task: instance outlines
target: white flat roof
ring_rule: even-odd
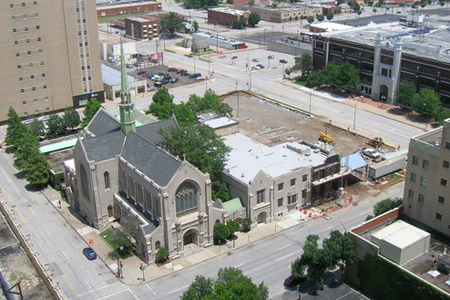
[[[205,121],[204,124],[210,127],[211,128],[216,129],[227,126],[236,124],[238,123],[237,121],[227,117],[221,117],[217,118]]]
[[[121,84],[121,72],[113,68],[103,64],[101,64],[102,70],[102,79],[105,84],[109,86],[117,86]],[[129,75],[127,75],[128,79],[128,82],[131,83],[139,80],[134,77]]]
[[[236,15],[240,16],[244,14],[246,12],[244,11],[238,10],[227,8],[229,7],[219,7],[215,8],[211,8],[208,10],[214,11]]]
[[[254,179],[258,172],[262,171],[273,178],[275,178],[289,173],[296,169],[317,166],[323,164],[326,158],[324,154],[320,152],[316,152],[308,146],[295,142],[284,143],[271,147],[269,147],[240,133],[223,136],[224,143],[232,149],[227,158],[225,169],[229,174],[247,184]],[[302,150],[302,152],[309,152],[309,154],[301,154],[289,149],[292,148]]]
[[[67,160],[63,162],[63,164],[73,171],[75,171],[75,163],[74,159],[69,159],[71,160]]]
[[[370,236],[372,236],[380,240],[383,240],[401,249],[403,249],[429,236],[429,233],[418,228],[403,221],[399,220],[382,229],[377,231]]]
[[[349,29],[353,28],[353,26],[350,26],[338,23],[329,22],[325,22],[323,23],[319,23],[311,24],[310,27],[320,28],[329,31],[333,31]]]

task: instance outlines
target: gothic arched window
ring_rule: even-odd
[[[194,185],[188,182],[184,182],[177,190],[175,198],[176,200],[176,212],[177,216],[187,214],[191,212],[196,210],[198,205],[197,202],[197,191]]]
[[[104,179],[105,189],[109,189],[110,187],[110,181],[109,172],[105,171],[107,172],[104,172]]]

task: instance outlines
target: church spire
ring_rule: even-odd
[[[121,93],[120,91],[121,99],[121,103],[119,104],[120,112],[120,122],[123,133],[127,135],[131,131],[136,132],[135,124],[134,105],[131,101],[131,98],[128,81],[128,76],[126,70],[125,57],[123,47],[122,39],[120,40],[121,62]]]

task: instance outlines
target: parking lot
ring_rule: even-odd
[[[170,82],[165,85],[167,88],[171,88],[183,86],[201,81],[187,76],[182,76],[176,72],[168,72],[168,66],[160,65],[161,66],[156,66],[145,68],[140,68],[128,73],[131,75],[140,78],[146,78],[149,86],[154,86],[154,81],[149,79],[149,78],[142,75],[138,75],[142,70],[148,74],[153,74],[155,75],[159,73],[167,73],[173,78],[178,78],[178,81],[175,83]],[[186,70],[191,74],[193,73],[193,70]]]

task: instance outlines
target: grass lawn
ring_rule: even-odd
[[[98,17],[98,23],[106,23],[111,20],[122,19],[128,17],[135,17],[147,14],[147,12],[139,12],[141,13],[128,14],[124,14],[115,16],[103,17]]]
[[[106,243],[110,246],[112,250],[119,254],[119,255],[122,259],[125,258],[129,257],[131,254],[131,248],[129,242],[128,244],[120,243],[120,244],[115,241],[113,237],[113,229],[107,229],[101,233],[101,236]],[[124,247],[124,251],[120,251],[120,246]]]
[[[306,86],[306,82],[308,81],[305,80],[301,80],[297,81],[294,81],[294,83],[302,86]]]

